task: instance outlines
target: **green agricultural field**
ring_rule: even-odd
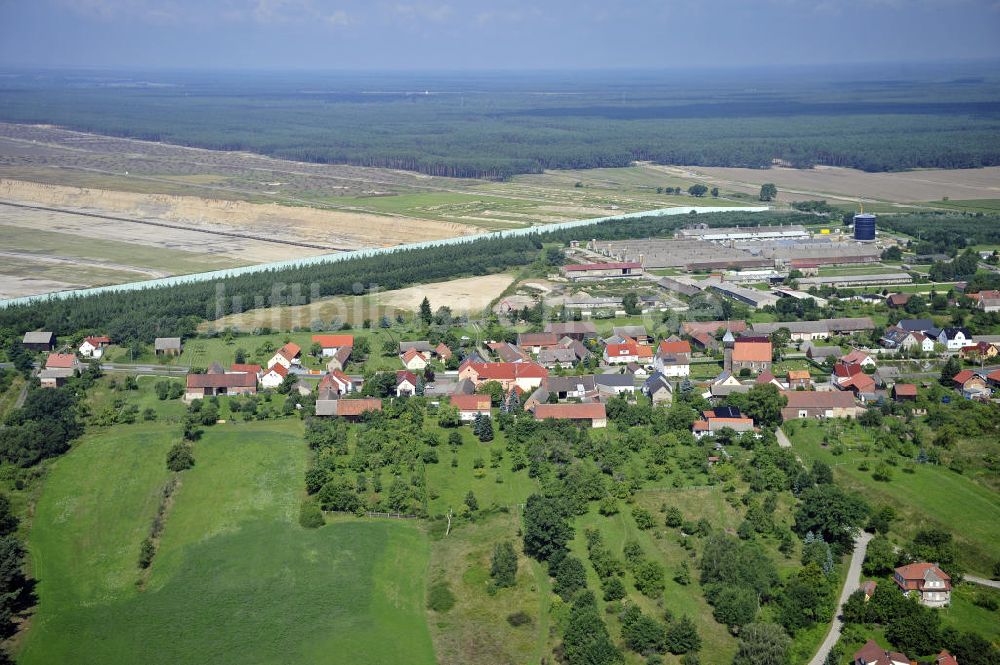
[[[976,199],[972,200],[960,200],[934,201],[924,204],[930,207],[941,208],[964,211],[990,213],[1000,212],[1000,199]]]
[[[872,503],[883,503],[895,506],[901,516],[892,529],[907,539],[921,528],[934,526],[952,533],[957,543],[960,560],[970,571],[988,577],[998,556],[997,545],[1000,541],[1000,495],[964,476],[941,466],[919,465],[911,475],[897,468],[890,482],[881,482],[873,479],[871,473],[858,470],[858,464],[864,459],[877,462],[878,456],[873,453],[867,456],[853,449],[839,457],[820,445],[828,424],[810,422],[807,428],[786,426],[786,432],[792,440],[794,448],[807,465],[818,459],[832,465],[838,482],[864,495]],[[862,429],[854,427],[841,438],[849,448],[868,441]]]
[[[328,662],[331,654],[350,663],[434,663],[435,657],[424,617],[424,588],[429,549],[425,533],[413,522],[340,520],[312,532],[296,525],[306,453],[298,420],[210,427],[195,449],[196,467],[184,473],[169,512],[159,550],[143,589],[139,590],[138,545],[147,532],[168,475],[164,465],[165,452],[176,436],[176,428],[160,424],[124,426],[86,436],[71,452],[54,464],[37,507],[29,542],[33,572],[39,580],[39,608],[19,654],[19,663],[313,663]]]

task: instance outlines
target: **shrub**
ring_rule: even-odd
[[[428,608],[435,612],[442,613],[446,612],[453,608],[456,600],[447,582],[439,582],[430,587],[427,604]]]
[[[151,564],[155,553],[155,549],[154,545],[150,539],[148,537],[142,541],[140,548],[140,554],[138,562],[139,567],[143,569],[148,568]]]
[[[325,525],[325,520],[322,512],[318,505],[313,500],[306,500],[301,503],[300,509],[299,522],[302,527],[312,529],[321,527]]]
[[[192,446],[188,443],[184,442],[179,442],[174,444],[168,452],[167,457],[167,468],[172,471],[178,472],[192,468],[195,463]]]
[[[513,627],[519,627],[532,624],[533,620],[530,615],[523,611],[518,611],[507,616],[508,623]]]

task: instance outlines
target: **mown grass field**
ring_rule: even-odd
[[[417,525],[403,522],[340,520],[312,532],[296,524],[306,453],[299,420],[210,427],[196,446],[196,467],[183,473],[145,589],[137,588],[139,543],[146,534],[168,475],[164,463],[166,451],[177,435],[176,426],[157,424],[124,426],[88,435],[67,455],[54,464],[37,507],[29,542],[33,572],[39,580],[40,605],[18,655],[20,663],[326,663],[334,654],[339,663],[434,663],[435,657],[424,617],[425,577],[429,552],[427,538]]]
[[[849,449],[845,454],[837,456],[821,445],[823,435],[830,424],[811,422],[805,429],[799,427],[785,428],[796,452],[808,465],[817,459],[832,465],[837,482],[864,495],[870,503],[893,505],[901,518],[893,525],[893,532],[909,539],[920,529],[933,526],[952,533],[957,543],[960,561],[970,572],[988,577],[994,563],[1000,556],[1000,496],[967,477],[941,466],[919,464],[914,473],[905,473],[898,467],[889,483],[873,480],[871,471],[859,471],[858,464],[868,458],[872,469],[881,456],[873,452],[865,455],[851,447],[869,441],[859,426],[847,429],[842,439]]]

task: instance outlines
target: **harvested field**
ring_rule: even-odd
[[[707,182],[729,190],[757,194],[762,183],[775,183],[779,191],[779,200],[788,201],[815,198],[839,199],[853,201],[858,199],[904,203],[915,203],[932,201],[946,197],[953,199],[996,199],[1000,193],[1000,166],[977,169],[930,170],[888,173],[869,173],[852,169],[822,166],[807,170],[786,168],[758,169],[699,167],[655,167],[656,168],[674,177],[699,177]]]
[[[513,276],[505,273],[463,278],[369,295],[330,298],[304,305],[257,309],[205,322],[198,327],[200,331],[231,329],[245,331],[266,327],[275,330],[290,330],[297,327],[324,325],[337,321],[359,325],[365,320],[377,321],[383,316],[392,316],[397,310],[416,311],[425,295],[434,310],[441,306],[449,306],[454,313],[479,312],[502,293],[513,282]]]

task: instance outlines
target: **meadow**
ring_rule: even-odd
[[[164,461],[167,448],[177,437],[176,427],[161,423],[122,426],[89,434],[52,466],[36,510],[29,546],[40,602],[18,657],[20,663],[166,663],[189,662],[242,663],[328,662],[332,653],[352,663],[436,662],[424,616],[424,587],[430,547],[419,525],[393,521],[336,520],[320,530],[304,530],[296,524],[306,453],[298,420],[211,427],[196,447],[197,466],[182,474],[151,571],[145,579],[137,566],[140,542],[148,530],[168,476]]]
[[[900,519],[893,524],[893,532],[908,540],[921,528],[936,527],[952,533],[958,545],[959,561],[972,573],[988,577],[996,560],[996,543],[1000,541],[1000,496],[975,480],[944,467],[929,464],[917,465],[913,473],[906,473],[897,468],[890,482],[876,481],[871,472],[858,470],[859,463],[868,459],[871,466],[881,457],[873,452],[866,454],[856,449],[857,444],[870,443],[870,439],[860,426],[852,425],[840,437],[849,450],[836,456],[830,448],[821,445],[830,424],[810,422],[805,429],[799,424],[784,427],[797,454],[808,464],[818,459],[832,466],[838,483],[865,495],[871,503],[892,505],[897,511]]]

